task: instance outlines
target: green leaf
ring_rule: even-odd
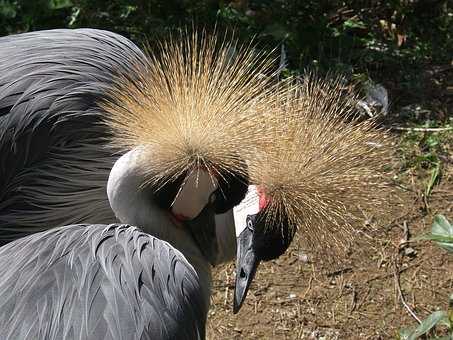
[[[451,225],[445,216],[439,214],[435,216],[434,221],[432,225],[431,234],[435,242],[441,247],[445,249],[450,252],[453,252],[453,225]]]
[[[16,8],[17,10],[17,5],[12,4],[9,2],[5,2],[4,0],[0,0],[0,16],[4,16],[6,18],[15,18],[17,14]]]
[[[417,237],[413,238],[413,241],[430,240],[435,242],[441,247],[445,249],[450,252],[453,252],[453,227],[446,218],[445,216],[439,214],[435,216],[432,226],[431,232]]]
[[[432,135],[428,137],[425,143],[427,143],[425,144],[431,148],[433,148],[439,145],[439,137],[434,135]]]
[[[432,169],[431,174],[430,180],[428,182],[425,192],[425,196],[428,197],[431,193],[434,186],[440,174],[440,163],[436,163],[434,168]]]
[[[343,28],[347,28],[352,29],[356,28],[361,29],[365,29],[366,27],[366,26],[363,21],[355,19],[347,19],[343,24]]]
[[[449,222],[446,217],[440,214],[439,214],[435,216],[432,226],[432,231],[431,229],[432,234],[436,235],[445,236],[445,237],[449,236],[453,236],[453,227]]]
[[[416,327],[413,333],[409,336],[408,340],[414,340],[423,335],[427,333],[433,328],[442,320],[448,317],[446,312],[444,311],[436,311],[428,316],[427,318],[423,320],[421,324]]]
[[[49,3],[49,8],[52,9],[57,9],[55,10],[62,9],[72,7],[73,5],[71,1],[72,0],[50,0]]]
[[[413,332],[414,332],[414,329],[400,329],[397,335],[397,340],[408,340]]]

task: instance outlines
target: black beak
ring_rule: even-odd
[[[234,314],[238,313],[247,295],[248,290],[253,279],[260,262],[260,260],[255,251],[253,245],[254,223],[255,217],[256,215],[252,216],[247,216],[247,226],[240,234],[237,238],[237,249],[236,272],[236,278],[233,309]]]
[[[191,220],[184,222],[188,227],[191,232],[192,236],[197,244],[203,255],[213,266],[217,263],[218,249],[218,245],[217,241],[216,230],[215,213],[212,204],[207,204],[197,217]]]

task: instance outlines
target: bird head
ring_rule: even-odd
[[[198,171],[193,171],[182,179],[168,184],[163,188],[155,193],[155,198],[161,208],[168,209],[173,217],[187,227],[203,255],[212,265],[216,265],[219,260],[219,249],[217,229],[228,226],[219,226],[216,222],[216,215],[222,214],[236,206],[246,195],[248,183],[248,178],[243,175],[239,176],[235,176],[231,174],[219,174],[216,176],[211,175],[205,170],[196,169]]]
[[[269,105],[270,95],[276,86],[273,82],[273,57],[255,51],[252,46],[242,46],[234,41],[228,42],[220,38],[201,33],[179,37],[162,43],[148,54],[148,59],[137,65],[133,76],[120,75],[114,82],[106,98],[100,103],[100,107],[107,112],[106,123],[112,132],[111,144],[114,149],[124,153],[130,150],[142,150],[142,188],[151,188],[154,200],[162,210],[169,211],[173,218],[190,229],[200,249],[211,263],[216,263],[215,224],[215,215],[229,211],[243,199],[249,185],[248,162],[255,150],[257,139],[263,138],[262,129],[264,124],[259,115]]]
[[[278,227],[271,229],[267,228],[266,220],[267,216],[268,206],[270,202],[263,191],[257,186],[251,184],[243,201],[233,209],[235,223],[237,240],[236,279],[233,310],[236,314],[240,309],[244,301],[251,283],[255,275],[257,269],[261,261],[268,261],[276,259],[286,252],[292,241],[296,229],[295,226],[291,226],[288,217],[284,214],[274,217],[272,224],[278,224]]]
[[[388,163],[389,140],[387,135],[371,121],[360,122],[355,119],[355,96],[343,93],[341,80],[324,80],[311,76],[297,84],[275,83],[274,59],[257,51],[250,46],[242,47],[237,43],[197,34],[164,42],[136,67],[133,78],[123,75],[115,80],[109,95],[99,106],[109,113],[106,121],[112,132],[112,146],[117,150],[141,149],[142,187],[150,188],[160,207],[187,226],[204,255],[211,263],[216,263],[215,214],[227,212],[237,204],[234,214],[238,240],[235,313],[240,309],[259,262],[277,258],[286,251],[296,231],[300,231],[305,247],[335,257],[338,249],[346,249],[356,233],[352,226],[363,210],[384,210],[388,206],[387,183],[381,171]]]
[[[359,121],[355,104],[358,97],[352,92],[345,91],[343,78],[324,78],[308,73],[301,81],[282,84],[282,90],[276,93],[275,106],[271,112],[266,112],[269,129],[267,133],[272,142],[258,145],[259,151],[249,163],[250,182],[258,185],[251,186],[243,202],[235,208],[235,222],[237,227],[237,242],[236,281],[234,297],[234,312],[238,313],[260,262],[275,259],[285,253],[297,230],[301,236],[302,248],[314,256],[321,256],[326,260],[335,262],[336,258],[342,258],[362,234],[357,229],[365,214],[374,216],[386,211],[394,202],[394,188],[389,181],[388,167],[391,162],[393,149],[390,137],[372,121]]]
[[[216,215],[230,209],[245,196],[247,188],[247,178],[228,175],[228,183],[223,177],[219,178],[209,173],[206,168],[196,168],[172,181],[168,181],[156,188],[149,184],[143,183],[149,160],[148,149],[144,147],[137,147],[122,155],[115,163],[110,172],[107,188],[107,193],[111,207],[117,218],[123,223],[130,224],[141,227],[144,231],[171,243],[182,251],[183,248],[188,249],[193,245],[198,249],[195,253],[190,249],[191,254],[199,253],[212,265],[218,264],[219,250],[217,228],[225,228],[234,233],[230,225],[218,224],[216,220]]]

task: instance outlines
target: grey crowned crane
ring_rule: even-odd
[[[269,78],[261,76],[271,69],[272,60],[233,43],[216,42],[215,38],[193,37],[163,45],[155,55],[145,55],[129,41],[112,33],[94,30],[53,30],[0,38],[1,91],[0,104],[1,189],[0,214],[1,238],[4,245],[0,250],[3,293],[0,297],[0,338],[60,338],[136,338],[189,339],[204,338],[206,317],[209,304],[211,265],[233,258],[235,250],[234,227],[231,210],[245,195],[249,181],[247,167],[256,139],[267,135],[259,128],[259,112],[268,106],[273,88]],[[255,129],[251,129],[250,119],[258,123]]]
[[[0,338],[69,339],[191,339],[204,338],[211,283],[211,265],[231,259],[235,248],[234,225],[238,239],[237,274],[234,311],[239,310],[260,261],[277,258],[287,249],[297,229],[301,229],[308,246],[332,249],[349,241],[351,235],[350,218],[359,215],[357,208],[384,209],[387,186],[381,172],[389,149],[386,135],[371,123],[353,121],[353,99],[344,100],[337,84],[309,79],[301,85],[274,84],[271,78],[272,60],[247,48],[209,38],[198,39],[197,35],[163,44],[156,54],[145,55],[129,41],[112,33],[94,30],[54,30],[0,38],[0,193],[0,237],[5,244],[0,250]]]

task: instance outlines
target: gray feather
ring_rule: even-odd
[[[92,29],[52,30],[9,36],[0,38],[0,245],[30,233],[46,229],[50,226],[57,226],[86,222],[107,223],[115,221],[107,200],[105,189],[109,171],[116,158],[113,151],[104,147],[110,134],[100,122],[105,114],[96,104],[99,99],[103,98],[118,74],[130,75],[133,71],[133,65],[142,62],[146,56],[130,41],[114,33]]]
[[[202,296],[197,273],[180,252],[167,243],[141,232],[137,228],[124,225],[72,225],[39,233],[14,241],[0,248],[0,339],[69,339],[203,339],[205,335],[205,326],[209,297]]]

